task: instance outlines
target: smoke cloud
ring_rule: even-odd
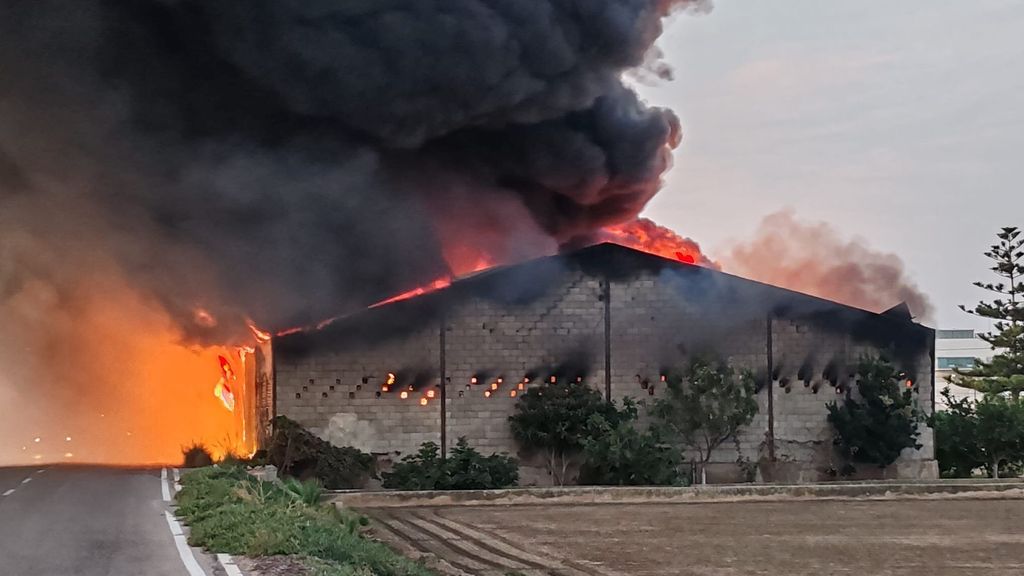
[[[3,84],[0,100],[0,180],[5,215],[46,214],[40,227],[14,226],[60,247],[71,264],[93,249],[112,255],[129,279],[158,299],[175,318],[189,318],[201,306],[219,320],[218,326],[188,326],[196,335],[223,340],[247,314],[272,329],[302,323],[431,278],[447,266],[441,244],[474,243],[475,233],[499,228],[501,240],[520,235],[529,252],[552,249],[567,239],[636,215],[657,190],[679,135],[678,119],[669,111],[645,106],[621,81],[623,71],[643,65],[665,17],[674,7],[702,8],[703,3],[640,0],[506,2],[502,0],[355,0],[95,1],[45,0],[38,2],[4,2],[0,14]],[[496,258],[523,257],[505,241],[493,241]],[[499,214],[474,219],[466,213],[493,205]]]
[[[766,216],[751,240],[735,245],[722,259],[724,267],[729,272],[752,279],[829,299],[876,312],[884,311],[905,301],[918,321],[929,321],[934,310],[927,296],[908,278],[902,262],[896,255],[875,251],[858,240],[846,240],[829,224],[800,221],[790,210]]]
[[[681,132],[671,111],[646,106],[621,80],[633,68],[660,69],[650,50],[672,10],[708,10],[709,3],[683,0],[529,0],[216,0],[0,0],[0,325],[0,399],[24,416],[17,429],[36,412],[60,419],[61,410],[100,390],[126,403],[147,393],[143,421],[170,398],[208,393],[209,382],[190,370],[174,375],[160,360],[192,343],[228,343],[246,334],[246,319],[272,330],[307,324],[485,260],[495,263],[553,252],[571,240],[636,216],[656,191]],[[91,419],[109,407],[89,406]]]

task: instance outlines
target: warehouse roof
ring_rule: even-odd
[[[896,338],[931,338],[933,331],[912,321],[905,306],[898,305],[882,313],[871,312],[829,300],[758,282],[710,268],[685,263],[612,243],[603,243],[560,254],[534,259],[518,264],[494,267],[456,280],[446,287],[414,297],[390,302],[336,318],[316,328],[300,331],[275,338],[275,346],[304,347],[316,341],[357,338],[372,339],[375,334],[407,333],[422,324],[432,324],[448,310],[475,297],[511,305],[530,301],[542,295],[569,270],[580,270],[587,274],[612,281],[629,279],[644,274],[667,275],[684,298],[734,309],[738,306],[753,313],[825,323],[871,340]]]

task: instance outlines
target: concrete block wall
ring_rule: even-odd
[[[428,388],[439,385],[440,336],[437,325],[426,325],[412,332],[380,340],[361,342],[344,347],[320,349],[313,354],[296,356],[276,354],[275,358],[277,413],[290,417],[309,429],[335,442],[353,446],[372,453],[412,453],[425,441],[440,442],[440,400],[438,395],[424,407],[419,402]],[[391,372],[397,380],[386,393],[381,390]],[[409,384],[416,384],[418,390],[408,391]],[[408,392],[408,399],[400,398],[402,390]]]
[[[583,377],[587,384],[604,387],[603,353],[604,331],[601,281],[577,271],[564,270],[541,297],[525,303],[508,304],[482,299],[469,300],[448,313],[446,321],[446,369],[449,380],[448,407],[448,437],[450,446],[462,435],[484,453],[497,452],[518,453],[508,422],[519,392],[518,384],[530,376],[529,386],[538,386],[555,371],[566,372],[560,376],[570,378]],[[475,376],[478,384],[470,383]],[[497,383],[497,390],[490,390]]]

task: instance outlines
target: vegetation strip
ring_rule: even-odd
[[[434,576],[434,572],[423,565],[403,557],[383,544],[367,538],[361,533],[367,519],[357,514],[319,503],[321,489],[315,484],[292,481],[281,485],[262,481],[248,475],[243,468],[234,466],[200,468],[182,475],[182,489],[178,496],[178,514],[190,528],[189,543],[213,552],[252,557],[283,555],[306,557],[312,573],[318,576]]]

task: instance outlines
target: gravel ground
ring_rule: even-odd
[[[693,504],[630,504],[416,508],[365,511],[379,520],[382,535],[401,538],[452,563],[470,574],[506,574],[517,561],[529,560],[517,573],[542,575],[649,576],[709,575],[834,575],[943,576],[978,574],[1005,576],[1024,574],[1024,500],[936,500],[744,502]]]

